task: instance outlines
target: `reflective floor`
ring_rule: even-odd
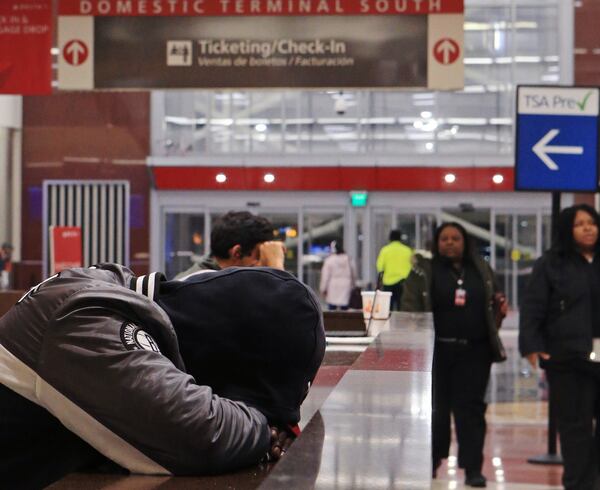
[[[514,490],[561,489],[562,466],[529,464],[526,459],[547,453],[547,424],[546,381],[542,370],[532,371],[525,360],[521,359],[518,353],[517,342],[518,332],[516,315],[510,315],[501,335],[507,349],[508,359],[505,363],[494,365],[488,391],[487,432],[485,450],[485,461],[483,471],[488,480],[488,488],[502,490]],[[452,457],[438,470],[438,477],[432,484],[433,490],[471,488],[464,486],[464,472],[456,468],[456,447],[452,447]]]
[[[530,369],[526,361],[520,358],[517,347],[518,335],[518,316],[510,314],[501,333],[507,352],[508,358],[506,362],[494,365],[488,391],[487,431],[483,472],[488,479],[488,489],[511,490],[561,489],[562,466],[535,465],[527,462],[528,458],[547,454],[548,449],[547,416],[547,386],[543,371]],[[346,351],[340,346],[339,351],[329,346],[325,362],[313,387],[313,402],[318,406],[339,381],[348,367],[359,354]],[[438,472],[438,478],[431,483],[433,490],[471,488],[464,486],[464,472],[456,467],[456,446],[450,451],[454,456],[444,463]],[[309,405],[303,408],[308,415],[316,409]]]
[[[232,474],[210,477],[184,478],[128,477],[116,475],[70,475],[51,487],[58,489],[212,488],[269,489],[385,488],[446,490],[464,488],[464,472],[456,468],[456,458],[452,455],[438,471],[438,478],[430,484],[429,432],[430,404],[429,392],[430,340],[424,325],[411,324],[404,318],[400,323],[368,345],[357,338],[355,345],[342,345],[345,341],[330,339],[325,359],[302,410],[302,436],[291,447],[285,459],[273,466],[253,468]],[[560,489],[562,467],[529,464],[526,459],[547,453],[547,391],[543,371],[531,371],[517,353],[517,318],[509,317],[502,334],[509,360],[493,367],[488,393],[487,432],[483,473],[488,477],[488,488],[502,490],[527,490]]]

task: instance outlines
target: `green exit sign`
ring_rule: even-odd
[[[367,191],[351,191],[350,194],[352,207],[364,207],[367,205],[368,193]]]

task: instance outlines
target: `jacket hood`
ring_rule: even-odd
[[[300,406],[315,376],[323,358],[325,349],[325,336],[321,311],[318,300],[312,291],[289,273],[269,268],[256,267],[252,268],[232,268],[195,275],[184,281],[162,282],[159,303],[170,317],[179,340],[180,350],[188,373],[194,377],[197,383],[211,386],[216,394],[237,401],[242,401],[258,409],[274,424],[296,424],[300,418]]]

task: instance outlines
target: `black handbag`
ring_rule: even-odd
[[[494,334],[490,335],[490,341],[492,352],[492,361],[495,363],[502,362],[506,361],[507,357],[505,349],[501,340],[497,332]]]
[[[501,292],[496,292],[493,297],[492,302],[493,300],[493,308],[495,319],[495,325],[497,330],[500,330],[503,321],[506,315],[502,310],[502,306],[506,301],[506,296]]]
[[[361,288],[357,286],[354,286],[351,290],[350,294],[349,303],[349,308],[354,309],[362,309],[362,303]]]
[[[493,307],[495,326],[495,332],[490,332],[490,341],[492,352],[492,358],[493,362],[504,362],[507,358],[506,352],[498,333],[501,327],[502,322],[506,315],[502,310],[502,305],[506,300],[504,293],[498,292],[493,295]]]
[[[351,309],[362,309],[362,303],[361,288],[355,285],[355,279],[349,255],[348,258],[348,264],[350,271],[351,279],[353,286],[351,290],[349,300],[348,307]]]

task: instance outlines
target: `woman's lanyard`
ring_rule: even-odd
[[[459,275],[456,274],[454,269],[451,269],[452,275],[456,278],[457,282],[457,287],[455,291],[454,305],[461,307],[465,306],[467,298],[466,290],[463,288],[464,282],[465,269],[464,266],[461,270]]]

